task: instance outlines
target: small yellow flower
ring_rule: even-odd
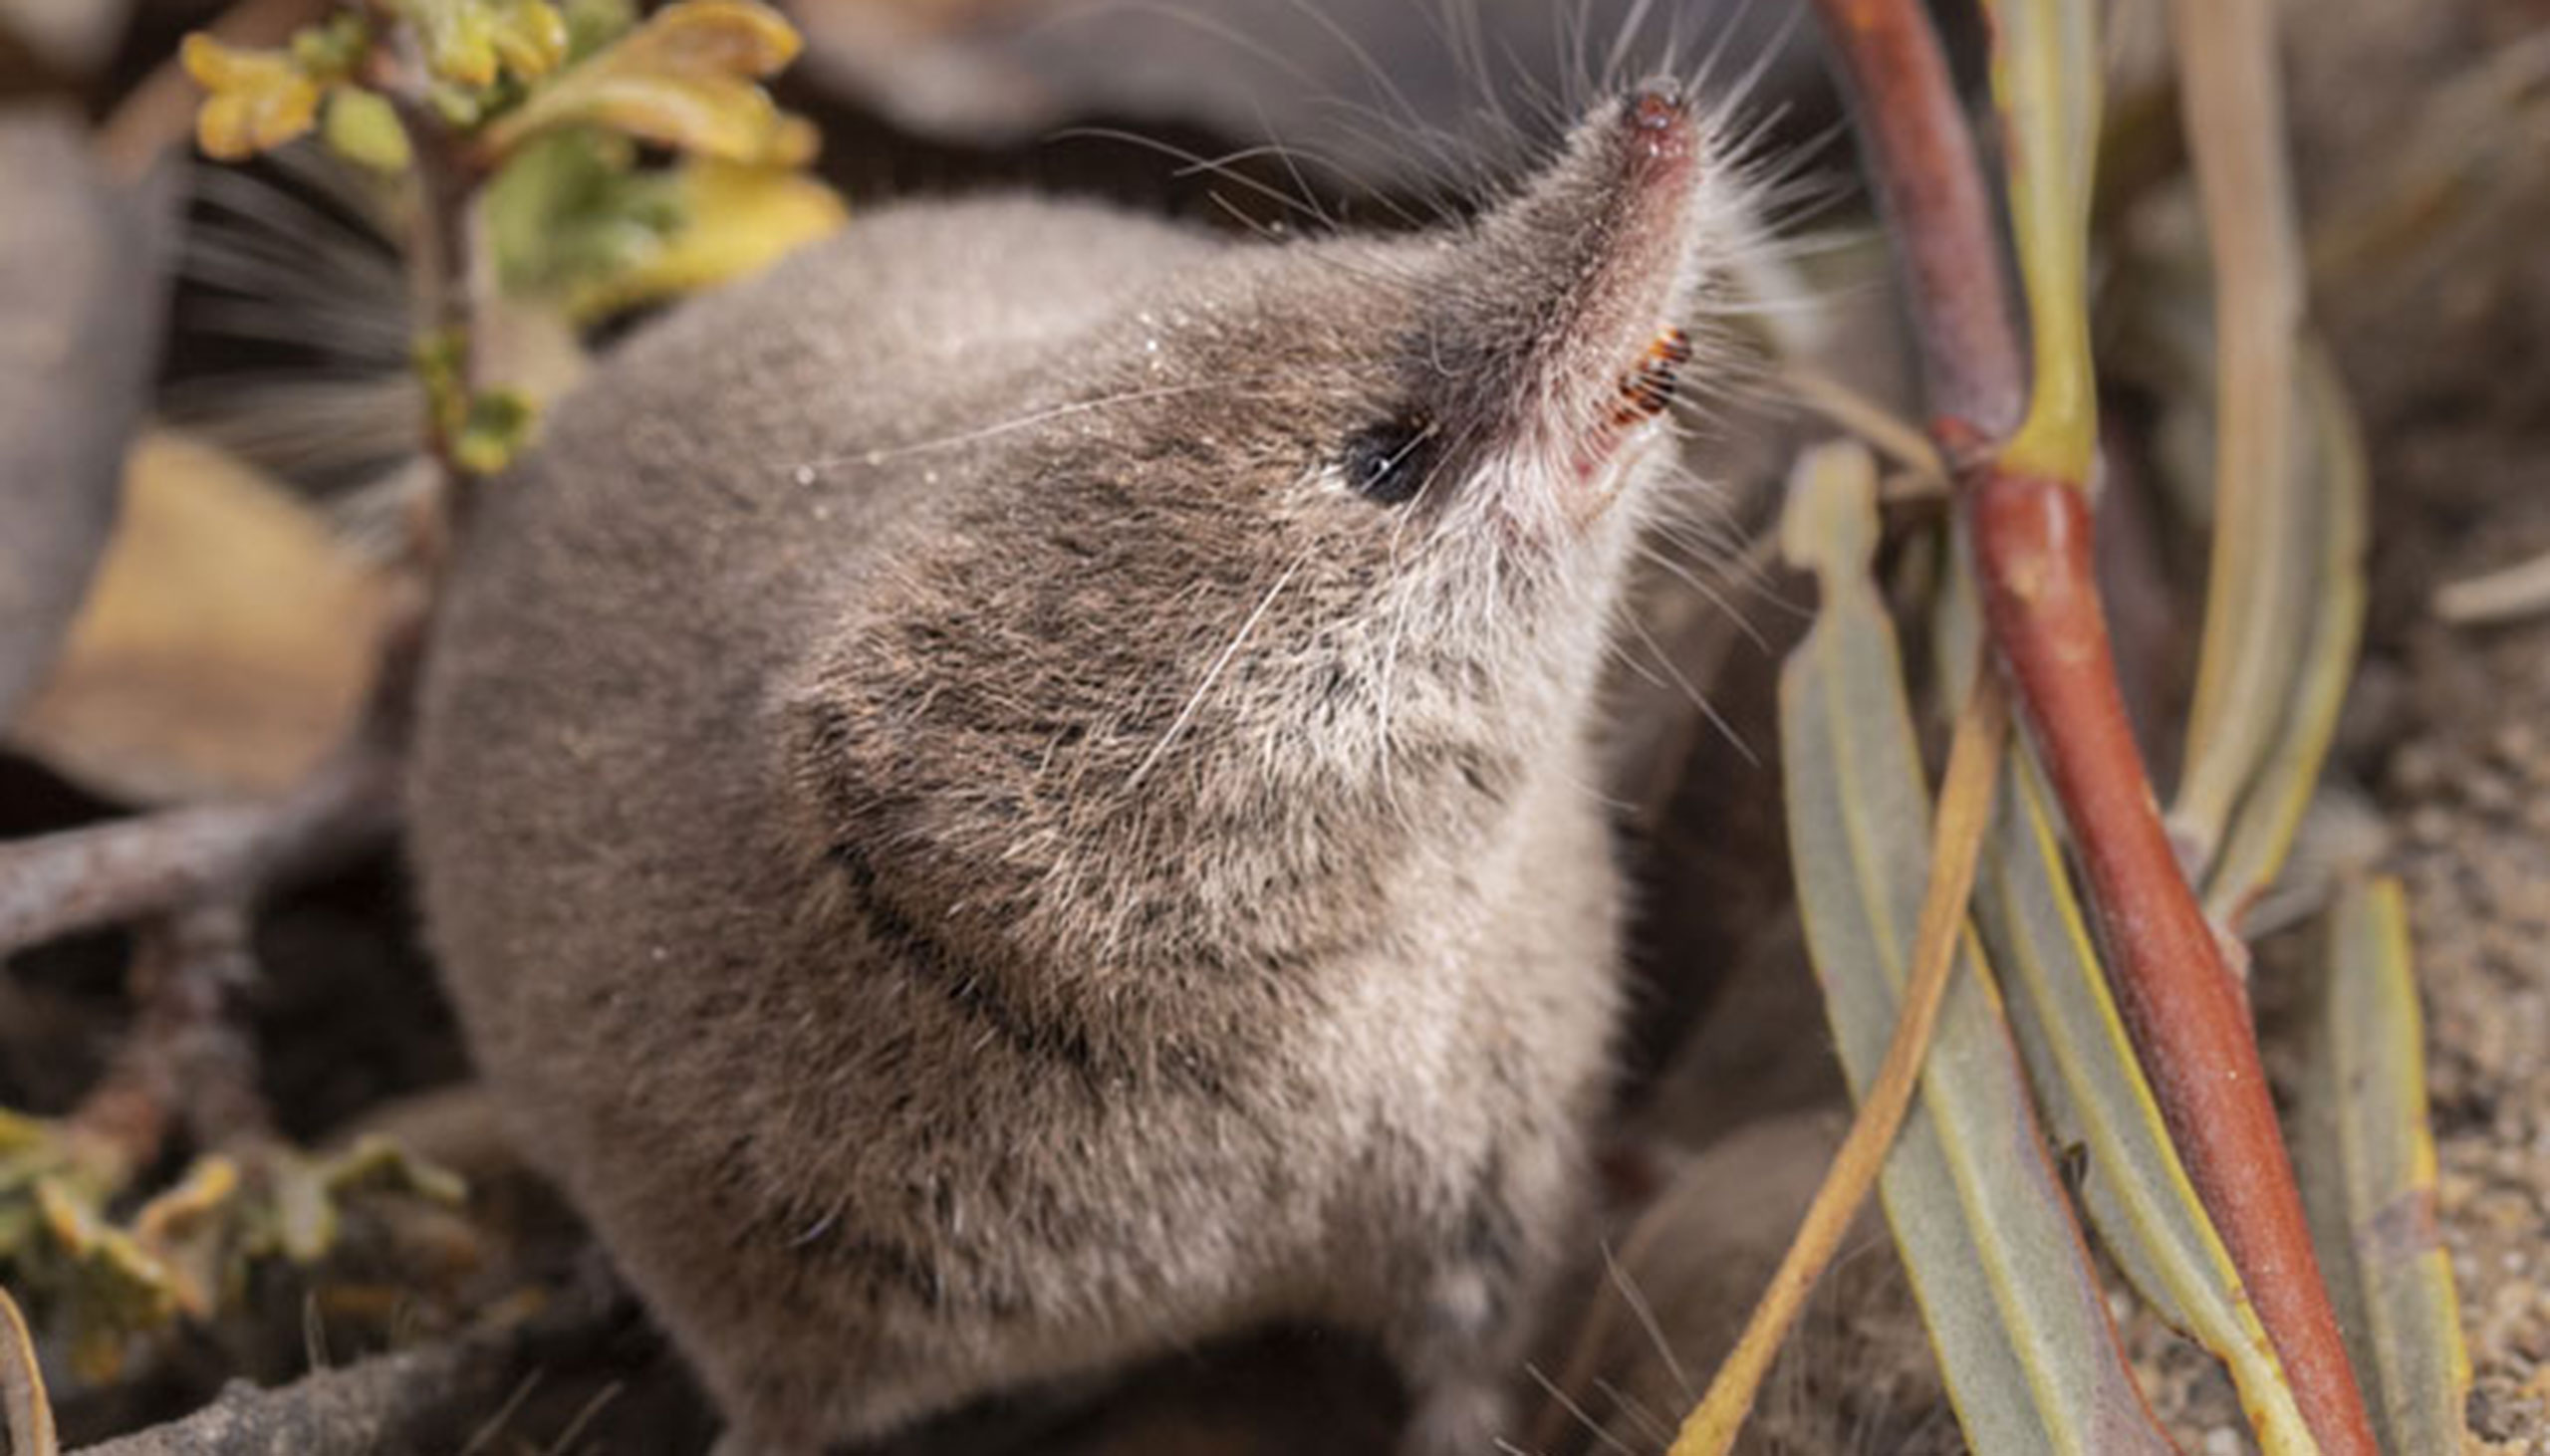
[[[216,159],[233,162],[284,144],[308,132],[315,125],[323,89],[284,52],[235,50],[201,33],[187,36],[180,55],[185,70],[208,94],[197,115],[197,138],[202,151]]]

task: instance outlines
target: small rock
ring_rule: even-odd
[[[2473,808],[2492,817],[2500,817],[2511,813],[2516,806],[2516,792],[2514,784],[2505,774],[2491,769],[2479,768],[2467,775],[2461,786],[2463,799]]]
[[[2424,798],[2438,786],[2442,778],[2441,754],[2430,739],[2417,739],[2403,745],[2395,755],[2391,764],[2392,787],[2398,795],[2410,798]]]
[[[2550,765],[2550,756],[2545,756],[2541,736],[2531,723],[2520,721],[2511,721],[2501,725],[2490,739],[2491,755],[2505,768],[2528,778],[2538,779]]]

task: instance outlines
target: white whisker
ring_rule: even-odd
[[[1633,1450],[1592,1417],[1575,1398],[1556,1384],[1535,1364],[1526,1364],[1526,1374],[1603,1445],[1625,1456],[1638,1456]]]
[[[1126,391],[1038,410],[965,431],[904,444],[862,450],[848,450],[806,461],[797,468],[802,472],[828,471],[851,465],[873,466],[914,455],[965,446],[1057,420],[1121,405],[1231,389],[1226,380]]]
[[[1159,761],[1189,722],[1211,689],[1284,589],[1309,559],[1306,553],[1288,565],[1239,626],[1230,640],[1216,657],[1169,726],[1128,780],[1129,787],[1140,784]]]
[[[1697,1404],[1699,1394],[1657,1318],[1652,1305],[1617,1259],[1615,1252],[1607,1239],[1602,1246],[1602,1253],[1609,1278],[1664,1362],[1686,1404]]]

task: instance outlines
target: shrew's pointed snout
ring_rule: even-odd
[[[1660,82],[1642,88],[1631,97],[1625,110],[1627,122],[1637,130],[1654,133],[1670,132],[1690,121],[1690,109],[1679,85],[1669,82]]]
[[[1627,96],[1621,104],[1620,124],[1631,144],[1631,156],[1636,162],[1678,163],[1689,160],[1697,143],[1698,122],[1690,100],[1679,85],[1668,81],[1652,83]]]
[[[1554,161],[1512,199],[1486,217],[1463,264],[1469,276],[1499,285],[1448,291],[1421,355],[1426,364],[1462,380],[1462,400],[1436,411],[1460,422],[1462,438],[1502,445],[1533,467],[1512,478],[1554,481],[1574,517],[1589,515],[1623,477],[1611,468],[1647,424],[1664,414],[1692,347],[1677,329],[1711,263],[1716,224],[1708,120],[1680,86],[1657,82],[1617,98],[1590,116]]]

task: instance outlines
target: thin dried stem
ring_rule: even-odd
[[[389,839],[397,821],[398,764],[406,733],[423,639],[422,613],[412,609],[400,612],[385,630],[370,703],[355,735],[306,780],[280,796],[246,802],[185,807],[0,845],[0,957],[66,935],[224,900],[250,903],[268,889],[330,866]]]
[[[319,1370],[291,1384],[267,1390],[234,1380],[212,1403],[183,1418],[82,1450],[82,1456],[266,1456],[283,1451],[299,1456],[370,1456],[382,1451],[458,1451],[535,1371],[599,1363],[607,1357],[607,1340],[620,1326],[617,1312],[569,1309],[532,1331],[496,1334],[376,1356],[343,1369]]]
[[[142,925],[129,978],[138,1013],[106,1078],[89,1093],[71,1119],[74,1128],[109,1145],[122,1168],[144,1168],[162,1152],[173,1122],[181,1122],[197,1148],[225,1147],[269,1133],[272,1119],[257,1085],[257,1050],[238,1018],[240,1000],[254,980],[249,910],[238,901],[223,899],[182,909]]]
[[[2170,822],[2196,864],[2207,864],[2221,842],[2240,795],[2269,749],[2278,715],[2255,704],[2256,695],[2280,691],[2293,624],[2307,609],[2279,573],[2258,569],[2259,556],[2306,534],[2297,516],[2305,499],[2289,486],[2305,271],[2282,140],[2280,85],[2274,55],[2274,15],[2266,0],[2176,0],[2170,9],[2182,77],[2181,104],[2213,261],[2213,305],[2219,366],[2214,473],[2215,515],[2202,647],[2186,733],[2186,776],[2171,807]]]
[[[2446,584],[2433,594],[2432,608],[2441,619],[2457,625],[2487,624],[2550,612],[2550,555],[2543,555],[2495,572]]]
[[[1730,1448],[1753,1404],[1762,1379],[1881,1172],[1918,1083],[1953,967],[2006,743],[2009,719],[1999,682],[1990,674],[1979,674],[1954,732],[1932,837],[1931,869],[1918,919],[1912,962],[1894,1038],[1833,1165],[1732,1351],[1674,1440],[1668,1456],[1720,1456]]]
[[[4,1289],[0,1289],[0,1414],[4,1414],[9,1451],[15,1456],[57,1456],[59,1448],[56,1426],[32,1335],[14,1298]]]
[[[367,741],[338,756],[302,784],[275,799],[235,804],[187,807],[0,845],[0,955],[66,935],[138,919],[195,902],[255,892],[339,860],[360,849],[385,841],[394,823],[394,775],[388,754]]]

